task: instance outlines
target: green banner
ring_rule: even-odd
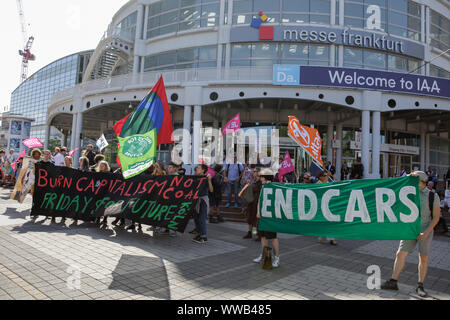
[[[259,224],[259,230],[283,233],[316,236],[324,236],[345,239],[378,240],[414,240],[420,233],[420,200],[419,177],[401,177],[403,178],[381,179],[353,180],[322,184],[293,184],[273,183],[263,185],[260,196],[259,208],[261,217]]]
[[[155,162],[156,158],[157,136],[156,129],[153,130],[144,134],[131,136],[126,138],[118,137],[120,146],[119,148],[118,155],[122,168],[122,174],[125,179],[128,179],[137,175],[145,171]]]

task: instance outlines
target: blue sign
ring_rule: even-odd
[[[438,78],[411,74],[370,70],[345,68],[304,66],[297,66],[299,70],[298,81],[297,85],[337,87],[378,90],[414,94],[418,94],[446,98],[450,98],[450,80],[442,78]],[[294,70],[293,66],[274,65],[274,85],[290,85],[287,79],[288,72],[284,71],[286,75],[286,80],[279,70]],[[289,79],[296,79],[291,75]],[[285,81],[275,81],[280,79]]]
[[[300,83],[300,66],[296,65],[273,65],[273,83],[276,85],[299,85]]]

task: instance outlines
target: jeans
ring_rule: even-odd
[[[196,216],[194,220],[196,228],[196,230],[202,237],[206,237],[207,233],[206,227],[207,221],[207,204],[202,200],[200,200],[200,212]]]
[[[235,181],[229,181],[228,184],[228,203],[230,203],[231,205],[232,199],[232,195],[234,192],[235,198],[235,203],[239,204],[238,196],[240,187],[239,179]]]

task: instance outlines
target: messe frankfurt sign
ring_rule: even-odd
[[[260,25],[259,28],[245,27],[236,27],[232,29],[231,34],[230,42],[234,43],[245,42],[270,41],[278,42],[305,43],[352,46],[361,48],[384,51],[392,53],[411,56],[420,59],[424,59],[424,46],[418,42],[410,41],[390,36],[383,32],[365,31],[360,31],[347,28],[333,28],[317,26],[276,26]]]
[[[446,98],[450,98],[450,80],[446,79],[409,74],[361,69],[326,67],[303,66],[293,65],[273,65],[273,85],[285,85],[296,86],[300,85],[313,86],[339,87],[388,91],[412,94],[418,94]]]

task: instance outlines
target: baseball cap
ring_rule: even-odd
[[[414,172],[410,172],[412,173],[408,175],[411,176],[418,176],[420,180],[424,182],[428,182],[428,176],[425,172],[421,171],[412,171]]]

